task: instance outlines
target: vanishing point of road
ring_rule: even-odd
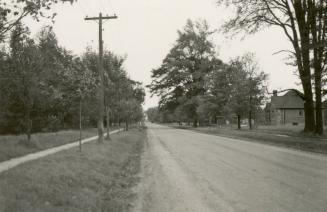
[[[141,182],[137,189],[140,194],[135,211],[177,212],[192,211],[200,212],[205,211],[223,211],[280,212],[287,211],[306,212],[313,211],[318,212],[327,210],[327,157],[324,155],[304,152],[262,144],[198,133],[190,131],[175,129],[153,124],[148,124],[148,139],[142,160]]]

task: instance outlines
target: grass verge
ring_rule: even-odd
[[[30,212],[47,211],[59,212],[66,211],[74,212],[81,211],[128,211],[135,196],[131,190],[139,180],[137,174],[140,169],[140,156],[146,136],[145,130],[141,131],[135,130],[112,135],[112,140],[101,144],[93,142],[84,145],[82,153],[79,153],[77,148],[72,149],[58,153],[36,161],[24,164],[0,175],[0,210],[5,212],[18,211]]]
[[[265,131],[261,132],[258,130],[240,130],[226,129],[222,129],[215,127],[205,127],[193,128],[185,126],[179,127],[181,126],[172,125],[172,127],[191,130],[198,132],[226,137],[235,138],[251,141],[263,143],[295,149],[305,151],[327,154],[327,140],[322,138],[314,137],[306,137],[299,134],[297,136],[287,135],[287,136],[276,134],[272,132],[267,132]]]
[[[73,142],[79,140],[79,130],[68,130],[64,131],[55,132],[47,133],[37,133],[32,135],[31,145],[26,143],[26,135],[0,135],[0,162],[8,160],[12,158],[19,157],[27,154],[32,153],[54,147],[62,145]],[[82,131],[82,139],[94,136],[97,134],[97,129],[86,129]]]

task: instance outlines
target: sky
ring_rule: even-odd
[[[224,7],[218,7],[215,0],[100,0],[80,0],[72,5],[69,3],[59,4],[52,9],[58,13],[53,26],[60,45],[76,54],[82,54],[87,46],[91,45],[94,49],[98,49],[98,24],[94,21],[85,21],[84,17],[98,16],[100,11],[105,15],[117,15],[118,19],[109,20],[104,23],[103,39],[105,48],[120,55],[126,55],[127,59],[124,66],[132,79],[139,81],[146,85],[151,83],[151,70],[159,67],[178,37],[177,30],[183,29],[188,19],[194,20],[205,19],[213,30],[218,29],[212,38],[215,44],[219,58],[226,62],[234,57],[241,56],[247,52],[253,52],[262,70],[269,75],[269,92],[275,89],[298,88],[298,78],[294,73],[294,67],[285,65],[287,54],[273,54],[281,50],[291,49],[290,44],[281,30],[277,28],[270,28],[250,36],[240,36],[232,38],[218,31],[222,25],[232,14],[232,10]],[[34,34],[38,32],[42,26],[50,23],[43,19],[39,22],[26,19],[26,23]],[[144,107],[146,109],[157,105],[158,97],[150,97],[148,90]]]

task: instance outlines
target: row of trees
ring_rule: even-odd
[[[99,84],[98,61],[98,54],[90,48],[86,49],[85,53],[79,57],[59,46],[55,34],[51,29],[46,27],[41,30],[35,38],[31,38],[28,28],[18,22],[11,33],[8,45],[3,44],[0,53],[0,133],[25,133],[30,141],[31,133],[42,131],[53,131],[70,128],[78,128],[81,123],[87,127],[95,127],[97,122],[97,111],[96,90]],[[107,127],[114,122],[118,123],[125,122],[128,129],[128,122],[138,121],[143,118],[142,105],[144,101],[145,92],[140,83],[130,79],[123,67],[125,58],[105,50],[104,56],[106,121]]]
[[[160,96],[159,108],[151,108],[148,112],[148,118],[152,121],[168,121],[191,122],[195,128],[199,123],[205,123],[216,122],[218,117],[223,117],[227,120],[232,120],[237,117],[239,129],[241,119],[246,117],[249,119],[250,127],[255,113],[261,110],[262,102],[264,98],[264,86],[267,76],[259,68],[252,54],[247,54],[241,57],[237,57],[226,64],[219,59],[215,50],[215,46],[211,40],[212,30],[211,32],[206,21],[201,21],[193,22],[189,20],[183,31],[178,32],[179,37],[160,67],[152,71],[153,82],[148,86],[153,94]]]
[[[236,12],[234,18],[226,22],[224,28],[226,32],[244,32],[247,34],[255,33],[266,27],[279,27],[294,48],[281,51],[289,54],[291,62],[297,67],[304,94],[305,125],[304,132],[322,134],[323,132],[322,109],[322,101],[323,87],[325,82],[327,58],[327,0],[244,0],[240,1],[230,0],[217,0],[219,5],[224,4],[229,7],[233,7]]]

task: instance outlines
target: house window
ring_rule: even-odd
[[[299,116],[303,116],[303,110],[299,110]]]

